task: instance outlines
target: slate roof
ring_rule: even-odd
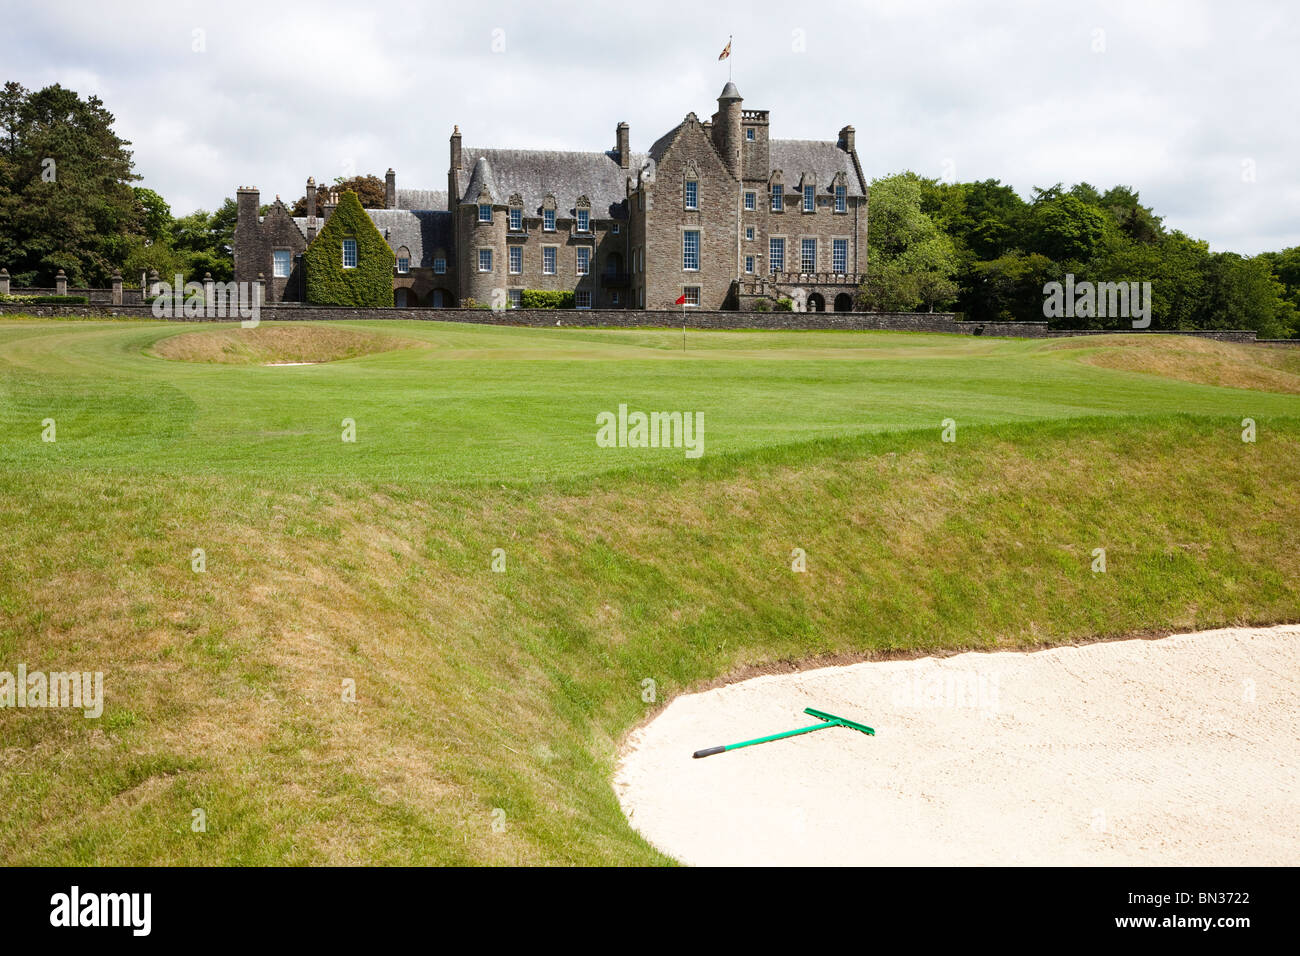
[[[782,170],[788,187],[806,173],[815,174],[819,193],[826,191],[835,175],[842,171],[846,174],[847,196],[863,196],[864,192],[853,163],[852,156],[831,141],[787,140],[772,139],[770,143],[770,163],[773,170]]]
[[[444,210],[366,209],[367,213],[395,253],[403,245],[411,252],[411,268],[431,268],[436,249],[443,249],[449,264],[454,263],[455,257],[452,214]],[[305,236],[307,225],[306,217],[296,217],[294,221]],[[318,230],[324,220],[318,217]]]
[[[447,194],[445,190],[414,189],[406,189],[400,188],[396,190],[397,208],[405,210],[436,210],[443,211],[447,210]]]
[[[625,219],[626,177],[644,164],[644,154],[633,153],[630,158],[630,170],[624,170],[610,153],[573,151],[493,149],[464,147],[462,154],[467,183],[462,202],[475,202],[486,175],[494,203],[506,203],[516,192],[522,197],[525,215],[537,216],[548,193],[553,194],[560,217],[567,216],[579,197],[585,195],[591,203],[593,217],[599,219]],[[480,171],[479,159],[485,160],[486,174]]]

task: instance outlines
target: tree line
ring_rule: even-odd
[[[1087,183],[1034,189],[1029,200],[996,179],[965,183],[946,183],[907,172],[874,180],[869,198],[868,277],[859,296],[866,307],[884,311],[958,310],[971,320],[1043,320],[1046,286],[1070,275],[1087,282],[1151,282],[1152,329],[1175,330],[1238,328],[1255,330],[1262,338],[1300,335],[1300,246],[1250,257],[1228,252],[1211,252],[1207,243],[1167,227],[1129,186],[1114,186],[1104,192]],[[1067,328],[1125,328],[1130,324],[1112,316],[1053,317],[1052,325]]]

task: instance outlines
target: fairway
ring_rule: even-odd
[[[902,333],[688,332],[683,353],[681,331],[532,330],[415,322],[339,323],[329,327],[388,335],[415,346],[345,361],[298,367],[232,367],[164,360],[149,354],[161,340],[191,333],[191,326],[154,322],[6,322],[0,327],[4,374],[0,382],[1,464],[17,466],[371,480],[519,482],[587,476],[630,468],[690,470],[692,463],[666,450],[597,448],[596,416],[623,403],[634,409],[703,412],[706,460],[803,442],[836,439],[889,430],[937,429],[949,417],[960,427],[1087,417],[1175,414],[1267,418],[1297,415],[1300,397],[1226,390],[1087,365],[1059,343]],[[57,421],[57,444],[34,442],[46,417]],[[356,443],[339,440],[345,417],[356,422]]]
[[[676,330],[533,329],[405,321],[263,325],[328,332],[328,341],[278,333],[248,343],[236,324],[0,319],[0,669],[103,672],[105,701],[99,719],[60,709],[0,709],[0,859],[26,864],[672,863],[628,825],[611,786],[621,741],[676,697],[723,680],[802,664],[1006,648],[1300,620],[1300,353],[1165,336],[1027,340],[878,332],[697,332]],[[598,446],[597,417],[629,410],[702,415],[703,450]],[[226,336],[222,343],[166,341],[195,334]]]

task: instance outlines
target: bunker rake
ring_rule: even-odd
[[[700,750],[693,754],[693,758],[700,758],[741,748],[838,726],[846,727],[874,737],[875,731],[871,727],[812,708],[805,708],[803,712],[819,719],[822,723],[768,736],[748,740],[734,744],[718,746]]]

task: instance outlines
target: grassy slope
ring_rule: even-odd
[[[1300,398],[1209,387],[1090,367],[1042,344],[891,335],[695,335],[700,354],[674,355],[672,333],[532,332],[408,325],[394,330],[433,345],[315,369],[215,369],[149,360],[139,352],[175,326],[0,325],[0,668],[104,669],[109,705],[99,722],[56,711],[1,711],[0,859],[23,862],[663,862],[625,824],[608,784],[617,738],[651,711],[640,682],[655,679],[659,700],[741,667],[810,656],[1033,644],[1130,632],[1300,618]],[[593,449],[594,411],[625,401],[649,408],[705,409],[708,454],[698,462]],[[345,404],[364,403],[357,446],[338,442],[337,422]],[[938,442],[938,418],[962,422],[957,444]],[[39,420],[59,420],[59,443],[41,446]],[[1244,414],[1260,422],[1256,445],[1239,441]],[[807,550],[809,573],[790,573],[790,548]],[[1107,548],[1109,573],[1090,573],[1092,548]],[[209,833],[190,832],[192,808],[208,811]],[[207,550],[207,573],[189,570],[193,547]],[[507,573],[488,571],[495,547],[507,551]],[[341,701],[342,679],[357,680],[358,703]],[[505,809],[506,832],[492,831],[492,808]]]

